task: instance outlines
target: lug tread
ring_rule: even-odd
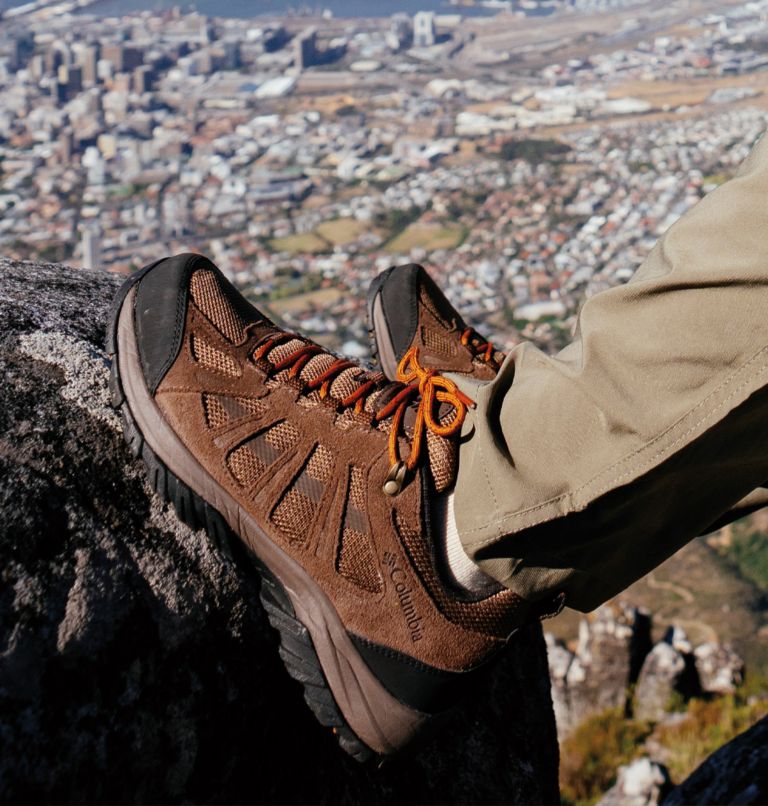
[[[279,653],[290,675],[295,679],[304,684],[323,685],[324,681],[316,666],[300,657],[288,651],[284,645],[280,645]]]
[[[336,728],[341,727],[344,723],[343,719],[334,702],[329,703],[322,694],[328,690],[319,686],[309,685],[304,685],[304,697],[305,701],[313,712],[318,721],[323,725],[327,727]]]

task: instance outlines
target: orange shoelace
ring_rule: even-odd
[[[392,465],[388,479],[396,480],[397,492],[403,484],[404,470],[413,471],[421,459],[427,430],[439,436],[447,437],[458,432],[464,421],[468,407],[475,405],[452,381],[420,365],[416,347],[407,352],[399,364],[397,373],[400,389],[371,417],[374,424],[392,417],[388,447],[389,459]],[[269,365],[268,376],[287,369],[289,378],[299,380],[305,392],[317,391],[323,401],[331,396],[331,386],[341,373],[348,369],[360,367],[353,362],[345,359],[337,359],[326,369],[312,379],[303,382],[299,374],[313,357],[328,353],[323,348],[308,341],[290,354],[273,363],[267,356],[276,346],[302,338],[294,333],[278,333],[268,337],[257,346],[252,357],[257,361],[266,361]],[[362,414],[369,395],[381,388],[381,382],[371,379],[361,381],[360,386],[344,398],[333,398],[340,409],[353,408],[356,413]],[[409,406],[418,400],[410,452],[406,460],[401,460],[398,442],[399,435],[404,432],[404,417]],[[456,413],[453,419],[445,425],[435,418],[435,410],[443,403],[450,405]]]
[[[417,412],[411,453],[405,465],[410,471],[414,468],[421,452],[423,440],[428,429],[439,436],[447,437],[459,431],[464,421],[468,408],[474,405],[473,401],[461,392],[454,382],[443,376],[438,374],[436,370],[423,368],[418,360],[418,348],[412,346],[401,359],[397,371],[397,380],[407,385],[405,389],[417,389],[420,396],[420,400]],[[434,416],[437,404],[448,403],[456,413],[450,423],[443,425]],[[398,428],[406,408],[398,409],[396,424]],[[390,449],[390,459],[396,461]],[[393,432],[397,430],[393,422]]]
[[[477,356],[487,363],[496,363],[494,356],[495,349],[493,343],[485,340],[471,327],[467,327],[463,332],[461,336],[461,344],[465,346],[470,346]]]

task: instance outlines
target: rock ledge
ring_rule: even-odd
[[[108,361],[102,349],[107,312],[121,278],[61,266],[0,261],[0,575],[0,646],[0,799],[5,801],[439,803],[558,803],[556,738],[543,637],[538,626],[522,633],[483,691],[454,711],[432,743],[379,769],[349,760],[303,704],[300,687],[286,675],[276,651],[276,638],[263,616],[253,575],[222,563],[204,534],[191,532],[151,493],[140,464],[130,458],[117,419],[107,404]]]

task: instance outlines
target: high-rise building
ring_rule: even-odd
[[[63,165],[69,165],[72,161],[74,154],[74,133],[71,126],[65,126],[61,131],[59,135],[59,157]]]
[[[387,43],[391,50],[398,51],[409,46],[413,39],[413,27],[410,15],[400,12],[393,15],[390,20],[390,28],[386,35]]]
[[[73,98],[82,91],[83,86],[82,77],[82,70],[79,66],[67,65],[63,64],[59,66],[57,73],[57,98],[60,103],[64,103]]]
[[[104,45],[102,52],[102,57],[112,63],[115,72],[129,72],[140,66],[143,62],[143,53],[140,48],[126,46],[121,43],[110,43]]]
[[[228,41],[223,43],[224,59],[224,69],[231,70],[238,70],[242,65],[240,43],[237,41]]]
[[[83,80],[85,84],[91,86],[97,83],[98,79],[97,69],[100,56],[100,46],[97,44],[88,44],[83,50],[81,56],[81,63],[83,74]]]
[[[58,71],[61,66],[70,66],[72,63],[72,54],[68,46],[60,41],[55,41],[46,52],[45,59],[45,69],[48,74],[55,77]]]
[[[111,63],[114,72],[122,72],[124,69],[124,47],[122,43],[106,43],[102,49],[102,58]]]
[[[281,49],[290,40],[287,32],[283,25],[271,24],[265,27],[263,40],[264,44],[264,48],[267,53],[275,52]]]
[[[123,70],[127,72],[131,71],[142,65],[144,61],[144,54],[142,49],[137,47],[125,47],[123,51]]]
[[[206,45],[210,44],[216,39],[215,29],[210,20],[206,17],[202,17],[200,21],[199,30],[199,39],[202,45]]]
[[[115,71],[113,63],[109,60],[105,58],[102,58],[98,60],[96,68],[97,80],[105,82],[111,80],[114,75]]]
[[[38,82],[46,73],[46,60],[44,55],[40,53],[33,55],[29,62],[29,66],[28,68],[32,77]]]
[[[149,66],[143,65],[133,70],[133,91],[138,94],[143,94],[151,91],[154,77],[154,72]]]
[[[435,13],[431,11],[419,11],[414,16],[414,30],[413,35],[415,47],[428,47],[434,45],[436,37],[435,30]]]
[[[83,72],[81,66],[73,65],[66,69],[68,94],[73,97],[82,91],[83,87]]]
[[[11,53],[10,66],[11,70],[16,71],[23,69],[29,59],[33,56],[35,48],[35,42],[33,34],[22,34],[13,38],[11,42]]]
[[[101,261],[101,232],[100,227],[96,224],[91,224],[83,227],[82,238],[82,244],[83,267],[87,269],[96,269],[100,267]]]
[[[295,37],[293,44],[294,48],[294,65],[297,71],[299,72],[316,63],[317,55],[316,41],[317,33],[316,28],[309,27]]]

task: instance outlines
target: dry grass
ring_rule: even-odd
[[[368,225],[353,218],[345,218],[325,222],[317,227],[316,232],[322,239],[335,245],[343,245],[355,242],[360,236],[368,230]]]
[[[355,95],[345,92],[331,93],[316,96],[310,95],[293,96],[286,105],[293,110],[300,110],[313,109],[332,117],[340,107],[352,105],[357,105],[360,101]]]
[[[686,719],[675,724],[658,726],[652,738],[664,748],[664,759],[674,782],[682,782],[713,752],[753,725],[760,719],[768,714],[768,703],[764,699],[747,703],[740,702],[732,696],[709,700],[692,700],[688,706]]]
[[[331,197],[312,193],[301,202],[301,208],[308,210],[316,209],[324,207],[332,201]]]
[[[613,784],[620,766],[649,753],[667,766],[673,783],[681,783],[713,752],[753,725],[768,713],[766,681],[758,678],[753,684],[742,687],[736,695],[710,699],[694,699],[683,705],[684,719],[668,724],[658,724],[654,730],[649,723],[627,719],[621,709],[611,709],[587,719],[562,744],[560,750],[560,785],[564,803],[580,806],[592,806]]]
[[[585,721],[576,731],[563,742],[560,749],[560,786],[564,802],[586,806],[595,803],[599,798],[614,783],[619,766],[626,763],[636,755],[639,746],[651,730],[646,724],[627,720],[620,709],[610,709]]]
[[[681,81],[666,81],[662,80],[644,81],[639,80],[624,82],[613,87],[609,93],[610,98],[634,97],[650,102],[655,109],[672,108],[684,105],[693,106],[704,103],[715,89],[741,87],[749,87],[760,92],[768,91],[768,72],[759,72],[742,76],[724,77],[711,77]]]
[[[338,288],[324,288],[313,291],[303,293],[277,300],[270,301],[269,309],[279,316],[289,313],[296,314],[311,310],[324,310],[339,301],[343,295]]]
[[[329,247],[329,243],[314,233],[303,233],[272,239],[270,243],[271,248],[277,252],[302,253],[317,253],[326,251]]]
[[[389,251],[405,253],[415,248],[421,248],[429,251],[454,248],[460,244],[466,235],[463,227],[456,225],[424,224],[418,222],[410,225],[392,240],[385,245]]]

